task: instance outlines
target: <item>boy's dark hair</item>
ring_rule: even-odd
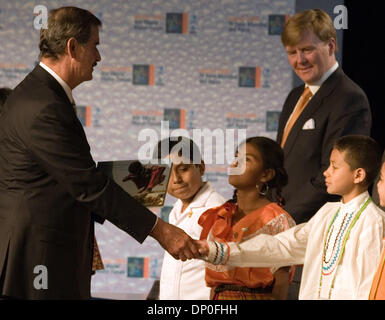
[[[193,140],[182,136],[172,137],[166,138],[158,142],[158,143],[154,150],[153,157],[156,159],[162,159],[173,153],[177,153],[180,156],[184,155],[188,155],[191,162],[195,164],[201,164],[201,159],[202,161],[200,150]]]
[[[336,140],[333,148],[341,152],[345,152],[345,155],[344,159],[349,165],[352,170],[359,168],[363,168],[366,173],[366,177],[363,183],[368,187],[373,183],[377,175],[381,165],[381,149],[377,142],[370,137],[361,135],[347,135],[349,136],[344,136]]]
[[[241,145],[245,143],[250,143],[254,145],[260,153],[262,158],[263,164],[264,169],[273,169],[275,172],[275,176],[271,180],[267,182],[268,188],[269,186],[267,197],[269,200],[277,202],[277,203],[282,206],[286,203],[281,193],[283,188],[288,182],[288,176],[286,171],[284,167],[284,156],[283,151],[279,144],[275,141],[269,138],[265,137],[250,137],[245,140]],[[235,190],[234,196],[236,196],[236,192]]]

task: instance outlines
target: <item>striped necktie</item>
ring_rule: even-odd
[[[292,128],[300,115],[308,103],[311,97],[312,97],[312,93],[309,88],[310,87],[306,87],[303,92],[290,118],[287,123],[283,133],[281,144],[282,149],[284,146],[288,136]]]

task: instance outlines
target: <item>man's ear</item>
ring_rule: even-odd
[[[366,178],[366,171],[362,168],[358,168],[354,170],[354,178],[353,182],[356,184],[362,183]]]
[[[76,59],[77,55],[77,46],[79,45],[76,39],[72,37],[67,41],[66,50],[66,51],[69,57],[72,58]]]
[[[330,38],[328,43],[329,51],[329,55],[333,55],[335,54],[336,46],[336,42],[334,38]]]

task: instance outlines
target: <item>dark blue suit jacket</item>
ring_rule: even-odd
[[[90,295],[90,288],[93,240],[93,214],[100,220],[107,219],[139,241],[143,241],[151,231],[156,221],[156,216],[123,191],[119,186],[97,169],[90,153],[90,148],[83,129],[63,88],[47,71],[38,65],[15,89],[7,101],[4,112],[0,119],[0,294],[21,299],[88,299]],[[48,273],[48,289],[37,290],[34,285],[35,274],[33,269],[38,265],[46,266]]]
[[[328,195],[325,187],[323,173],[329,165],[329,158],[335,140],[343,135],[355,134],[370,135],[371,123],[371,113],[368,100],[362,89],[344,74],[343,70],[339,67],[322,85],[310,101],[294,125],[284,145],[285,167],[289,177],[289,181],[282,194],[286,201],[285,209],[290,213],[297,223],[307,222],[323,204],[329,201],[337,201],[340,197]],[[302,93],[304,86],[300,86],[290,92],[285,102],[280,116],[277,137],[277,142],[281,143],[284,128],[287,121]],[[304,126],[307,121],[314,122],[314,129],[305,130]]]

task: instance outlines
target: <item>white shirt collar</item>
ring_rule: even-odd
[[[368,191],[365,191],[348,202],[343,204],[341,199],[341,205],[340,210],[343,212],[345,212],[359,209],[367,199],[369,196],[369,195]]]
[[[72,91],[71,89],[65,81],[56,73],[50,68],[48,66],[41,62],[39,62],[39,65],[43,68],[55,78],[63,88],[68,97],[72,104],[73,102],[74,104],[74,99],[72,95]]]
[[[314,96],[321,86],[328,78],[338,67],[339,65],[337,61],[328,71],[326,71],[319,81],[314,84],[310,85],[305,85],[308,86],[313,95]]]
[[[191,211],[192,208],[196,208],[203,207],[211,193],[212,189],[213,190],[209,181],[205,182],[204,182],[202,186],[195,196],[191,203],[188,205],[184,211]],[[183,204],[181,200],[179,198],[176,204],[176,206],[179,212],[180,212]]]

